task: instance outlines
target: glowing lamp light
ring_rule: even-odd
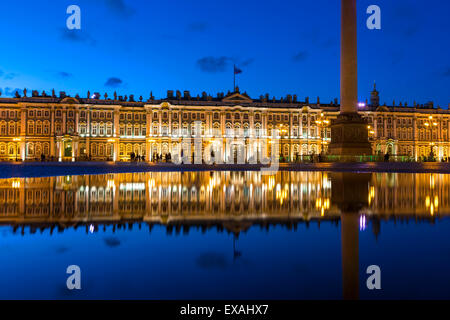
[[[363,216],[360,216],[360,231],[364,231],[366,228],[366,218],[363,214]]]
[[[358,107],[364,107],[367,105],[363,102],[359,102],[358,105]]]

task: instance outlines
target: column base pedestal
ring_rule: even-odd
[[[334,155],[348,156],[367,155],[372,155],[372,148],[368,138],[368,130],[366,121],[357,113],[341,113],[331,125],[331,142],[329,146],[329,154]]]

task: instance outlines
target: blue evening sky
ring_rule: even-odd
[[[2,33],[0,56],[0,88],[4,96],[12,93],[15,88],[64,91],[72,95],[78,93],[84,98],[87,91],[112,94],[115,90],[122,95],[143,95],[146,100],[152,90],[155,97],[165,97],[167,90],[190,90],[193,96],[205,91],[212,94],[233,89],[233,63],[244,71],[238,77],[238,85],[252,97],[267,93],[278,98],[289,93],[298,95],[301,100],[308,95],[314,102],[318,95],[323,103],[339,96],[339,66],[340,0],[227,0],[163,0],[62,0],[44,1],[24,0],[20,1],[2,1],[0,12],[0,26]],[[361,100],[366,100],[375,80],[380,91],[381,101],[391,104],[393,100],[424,103],[428,101],[447,107],[450,102],[450,18],[450,0],[358,0],[359,95]],[[382,13],[382,29],[371,31],[366,28],[366,8],[372,4],[380,5]],[[71,3],[81,7],[81,31],[66,29],[66,9]]]

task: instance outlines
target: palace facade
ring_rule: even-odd
[[[145,102],[141,97],[136,102],[133,96],[118,97],[101,99],[99,94],[86,98],[66,96],[63,91],[59,95],[33,92],[31,97],[17,95],[13,98],[0,98],[0,160],[40,160],[42,155],[59,161],[100,160],[127,161],[132,154],[143,156],[147,162],[155,155],[178,154],[186,142],[190,143],[192,152],[200,146],[194,144],[194,137],[200,137],[202,152],[209,154],[204,150],[213,150],[216,158],[227,159],[242,153],[247,161],[259,153],[269,156],[271,152],[270,144],[276,139],[279,147],[277,152],[288,161],[298,160],[302,156],[327,152],[327,146],[331,140],[330,123],[340,113],[337,99],[330,103],[312,102],[307,98],[300,102],[294,94],[280,99],[270,98],[267,94],[254,100],[237,88],[235,92],[220,93],[213,97],[205,93],[193,98],[188,91],[169,91],[165,99],[156,99],[152,96]],[[373,153],[408,156],[418,161],[432,152],[441,159],[450,155],[449,127],[450,123],[450,112],[432,104],[407,106],[407,104],[380,105],[378,92],[375,87],[371,94],[370,102],[362,103],[359,110],[368,123]]]

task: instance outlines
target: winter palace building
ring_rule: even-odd
[[[92,97],[88,91],[88,98],[71,97],[62,92],[57,96],[54,91],[50,94],[33,91],[31,97],[24,93],[13,98],[0,98],[0,160],[41,160],[41,155],[61,161],[101,160],[128,161],[132,153],[145,157],[146,162],[155,154],[176,154],[180,149],[181,144],[200,136],[203,150],[209,146],[216,156],[225,159],[241,151],[247,160],[258,152],[270,154],[272,139],[278,139],[280,156],[288,160],[294,160],[301,156],[327,152],[327,146],[331,140],[329,124],[340,113],[337,99],[330,103],[321,103],[319,97],[315,102],[306,97],[303,102],[298,100],[296,95],[289,95],[280,99],[270,98],[268,94],[254,100],[237,88],[234,92],[213,96],[206,94],[194,97],[187,91],[168,91],[165,99],[156,99],[153,95],[145,102],[142,97],[135,100],[133,96],[100,97],[96,92]],[[450,114],[448,110],[434,107],[432,103],[409,106],[405,104],[380,105],[379,94],[374,86],[370,100],[360,104],[360,112],[367,120],[373,153],[411,156],[417,160],[433,151],[434,155],[444,158],[450,155],[449,128]],[[215,148],[219,140],[222,147]],[[277,135],[271,135],[274,129]]]

